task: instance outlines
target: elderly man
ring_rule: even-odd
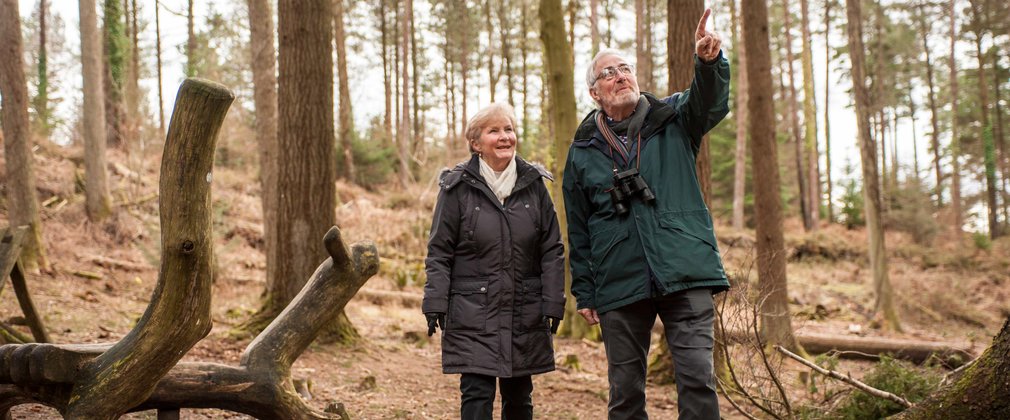
[[[587,70],[588,92],[600,107],[589,114],[577,130],[567,158],[562,186],[567,210],[572,287],[579,313],[591,324],[600,323],[607,356],[610,387],[609,419],[647,419],[644,388],[651,331],[657,315],[662,321],[674,361],[681,419],[719,419],[718,400],[714,384],[712,351],[714,312],[712,294],[729,288],[713,231],[711,218],[701,193],[694,165],[704,135],[728,114],[729,66],[720,49],[720,37],[704,29],[711,10],[705,10],[696,32],[695,76],[690,89],[660,100],[648,93],[640,93],[633,66],[614,50],[598,53]]]

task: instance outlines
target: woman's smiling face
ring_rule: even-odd
[[[507,117],[492,118],[481,130],[479,139],[474,142],[474,150],[479,153],[492,169],[496,171],[504,170],[508,165],[510,160],[514,157],[517,138],[511,122]]]

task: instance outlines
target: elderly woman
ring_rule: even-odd
[[[479,111],[468,123],[465,134],[472,153],[471,159],[442,174],[441,189],[434,212],[426,262],[427,279],[422,307],[428,323],[428,335],[432,335],[438,325],[442,330],[442,364],[444,374],[461,374],[461,419],[491,419],[497,379],[501,391],[503,420],[532,419],[532,375],[555,370],[552,338],[564,313],[564,255],[556,213],[543,178],[554,180],[543,167],[531,165],[516,155],[516,124],[513,109],[508,105],[495,103]]]

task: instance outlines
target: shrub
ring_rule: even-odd
[[[873,370],[862,381],[869,386],[901,396],[913,404],[923,400],[938,387],[941,376],[930,368],[918,368],[912,367],[904,362],[884,356]],[[860,391],[854,391],[834,410],[826,417],[836,419],[854,420],[871,419],[881,419],[903,411],[904,407],[892,401],[872,396]]]

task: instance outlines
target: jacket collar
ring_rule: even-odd
[[[469,183],[475,187],[491,195],[485,180],[480,174],[478,156],[474,153],[469,160],[461,162],[452,169],[443,171],[440,184],[442,188],[447,190],[452,188],[459,184],[465,177],[476,181]],[[513,192],[517,192],[529,186],[536,180],[542,177],[552,181],[554,179],[551,173],[540,164],[529,163],[517,155],[516,160],[517,180]]]
[[[652,93],[642,92],[650,104],[650,109],[641,129],[641,139],[646,140],[665,127],[668,122],[678,114],[673,107],[657,98]],[[579,147],[594,146],[610,156],[609,148],[598,129],[595,122],[595,116],[601,110],[595,109],[588,114],[580,124],[574,136],[574,146]]]

